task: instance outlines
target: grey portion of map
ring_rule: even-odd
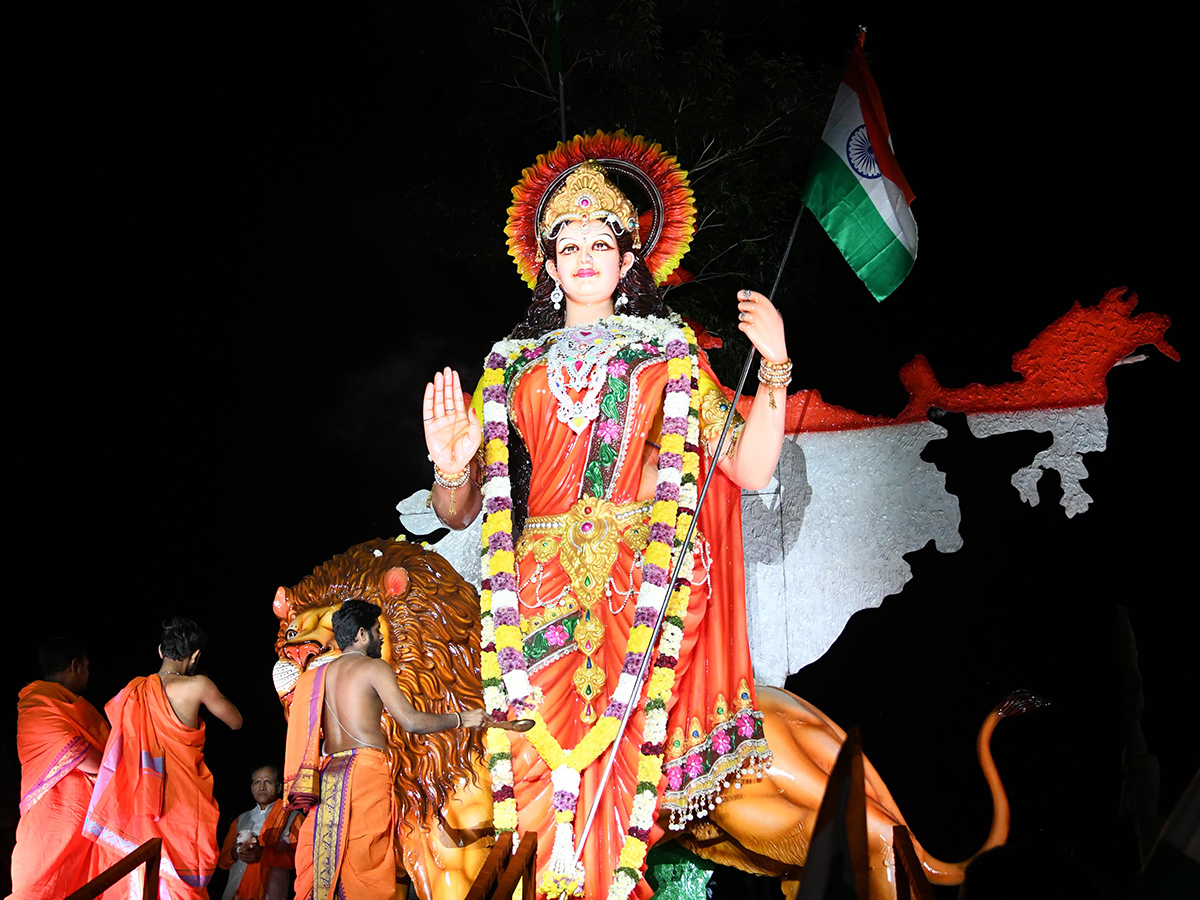
[[[450,563],[455,570],[478,590],[481,582],[481,555],[482,515],[463,531],[449,530],[445,537],[427,544]],[[430,535],[437,531],[446,529],[428,505],[430,490],[425,489],[416,492],[398,503],[396,507],[400,517],[402,527],[409,533],[416,535]]]
[[[1060,502],[1068,518],[1086,511],[1092,500],[1080,484],[1088,474],[1082,459],[1084,453],[1103,451],[1106,447],[1108,428],[1107,416],[1103,405],[1077,407],[974,414],[966,416],[972,435],[980,438],[1019,431],[1050,432],[1054,438],[1051,446],[1035,455],[1030,465],[1017,470],[1010,479],[1022,499],[1032,507],[1039,504],[1038,482],[1046,469],[1055,469],[1059,474],[1062,490]]]
[[[763,491],[743,493],[743,529],[746,542],[747,609],[751,650],[757,682],[781,687],[787,676],[824,655],[855,611],[878,606],[885,596],[899,592],[913,574],[903,555],[934,541],[940,552],[955,552],[961,545],[959,500],[946,490],[944,473],[919,457],[928,442],[946,437],[945,430],[927,421],[912,424],[787,436],[776,477]]]

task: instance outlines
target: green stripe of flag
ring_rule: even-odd
[[[807,204],[843,254],[849,264],[877,300],[882,300],[898,287],[913,267],[913,258],[881,216],[855,175],[835,151],[822,141],[818,147],[805,190]]]

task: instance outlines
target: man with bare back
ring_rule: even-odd
[[[160,883],[173,898],[208,899],[205,887],[215,869],[217,857],[216,835],[218,808],[213,796],[213,778],[203,759],[205,725],[199,714],[202,706],[235,731],[242,726],[242,715],[207,676],[197,673],[199,657],[207,645],[207,636],[192,620],[176,617],[164,622],[159,652],[162,662],[157,674],[133,679],[105,708],[112,726],[84,827],[84,834],[96,842],[106,868],[151,838],[161,837]],[[118,884],[123,896],[130,896],[128,882]],[[141,879],[141,868],[131,877]]]
[[[297,683],[290,712],[285,773],[287,795],[292,806],[312,809],[301,830],[296,855],[296,900],[328,900],[336,894],[360,900],[394,897],[396,885],[394,853],[395,804],[381,723],[384,708],[405,731],[421,734],[461,727],[481,728],[487,720],[482,709],[442,714],[419,712],[400,690],[393,670],[383,659],[378,606],[359,599],[346,600],[332,618],[335,638],[342,654],[327,665],[306,671]]]

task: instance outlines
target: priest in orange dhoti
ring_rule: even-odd
[[[391,900],[396,890],[395,830],[396,807],[380,721],[384,708],[405,731],[421,734],[461,727],[481,727],[485,721],[482,709],[440,714],[419,712],[400,690],[393,669],[381,659],[380,606],[358,599],[346,600],[332,618],[334,635],[341,652],[332,662],[304,673],[296,685],[290,712],[285,765],[285,792],[291,807],[310,810],[301,831],[296,852],[296,900],[332,900],[333,896],[367,900]]]

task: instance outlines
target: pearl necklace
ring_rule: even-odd
[[[549,337],[552,342],[546,357],[548,387],[558,402],[556,413],[558,419],[579,435],[598,418],[600,411],[598,397],[607,380],[607,363],[623,347],[628,335],[620,330],[597,324],[591,324],[554,331]],[[584,397],[573,401],[568,390],[584,391]]]

